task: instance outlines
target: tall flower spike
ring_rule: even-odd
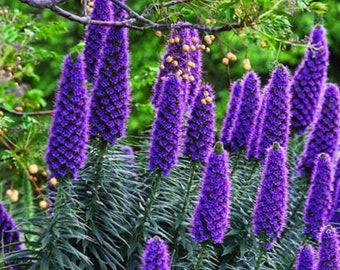
[[[307,244],[300,249],[296,260],[296,265],[295,269],[298,270],[315,270],[315,256],[313,247],[309,244]]]
[[[333,208],[331,213],[331,217],[330,222],[333,226],[337,228],[340,233],[340,159],[339,157],[335,168],[333,186],[333,191],[332,196],[333,204],[332,202]]]
[[[240,102],[239,108],[235,119],[235,123],[231,132],[230,143],[231,147],[234,151],[238,152],[248,144],[254,124],[254,120],[258,112],[260,105],[260,80],[258,76],[255,72],[251,71],[246,74],[243,81],[242,88],[242,96]]]
[[[109,26],[99,25],[93,24],[89,24],[86,28],[85,44],[84,51],[85,70],[86,76],[87,81],[94,85],[98,74],[99,62],[102,57],[102,46],[105,41],[107,33]],[[91,20],[108,21],[112,21],[112,10],[111,1],[103,0],[95,0],[93,9],[91,13]]]
[[[309,45],[305,54],[304,58],[299,66],[296,70],[293,78],[291,87],[292,99],[292,121],[291,119],[292,130],[302,134],[306,131],[306,129],[314,120],[316,116],[318,102],[321,95],[322,95],[323,85],[326,80],[329,54],[326,38],[326,30],[320,25],[315,25],[311,31]]]
[[[229,148],[229,141],[232,129],[235,122],[235,117],[237,116],[237,112],[242,94],[242,85],[240,81],[233,82],[231,94],[226,114],[223,123],[223,125],[221,133],[221,137],[220,139],[223,144],[225,148]]]
[[[275,241],[281,234],[285,225],[288,203],[288,174],[287,165],[286,150],[280,146],[277,142],[274,142],[273,146],[267,150],[264,168],[262,174],[261,180],[256,199],[253,212],[253,233],[259,237],[264,237],[263,240],[267,249],[271,249],[271,243]]]
[[[193,235],[196,242],[208,241],[210,240],[215,243],[219,243],[223,242],[225,233],[229,227],[230,206],[231,200],[231,184],[229,166],[228,168],[229,157],[228,153],[223,148],[223,144],[219,141],[210,155],[205,171],[199,199],[194,211],[191,234]]]
[[[88,138],[88,100],[86,88],[84,86],[84,76],[83,61],[81,56],[75,57],[69,55],[65,57],[63,70],[57,94],[55,106],[55,111],[50,129],[50,133],[47,146],[46,159],[47,166],[51,173],[51,177],[62,178],[78,178],[78,170],[82,167],[85,160],[86,145]]]
[[[164,240],[158,238],[158,237],[154,237],[147,241],[147,243],[143,254],[141,270],[169,270],[171,269],[170,262],[170,255],[168,249],[168,247],[164,241]]]
[[[268,148],[275,142],[279,143],[281,147],[287,150],[288,146],[289,136],[290,110],[289,76],[289,71],[285,66],[279,65],[274,70],[271,75],[267,91],[267,98],[260,138],[259,141],[258,154],[258,158],[263,160],[265,156],[266,150]]]
[[[340,247],[337,232],[332,226],[328,225],[328,226],[322,228],[321,232],[320,243],[318,253],[318,259],[317,270],[340,270],[340,255],[339,251]]]
[[[181,129],[183,110],[183,96],[181,95],[182,91],[181,85],[176,75],[170,74],[166,79],[163,87],[161,100],[153,126],[152,137],[149,155],[149,166],[150,170],[160,169],[164,175],[168,175],[171,168],[175,165],[177,161],[181,135]]]
[[[332,199],[331,198],[331,185],[333,177],[331,160],[328,154],[323,153],[318,155],[312,177],[308,195],[304,212],[304,218],[306,225],[304,232],[310,235],[315,238],[317,238],[321,228],[328,223],[329,216],[331,208]]]
[[[185,145],[184,154],[190,157],[194,161],[199,161],[205,163],[212,148],[215,140],[215,100],[214,93],[212,87],[208,85],[203,85],[200,89],[199,93],[196,98],[190,117],[188,121],[188,126],[185,141]]]
[[[23,248],[21,243],[19,245],[21,235],[19,231],[17,231],[18,227],[13,219],[7,211],[4,205],[0,202],[0,236],[1,250],[4,254],[8,253],[13,250],[19,250]],[[17,242],[17,245],[13,245],[16,244]]]
[[[127,28],[111,26],[108,32],[106,42],[103,51],[103,56],[100,65],[97,83],[94,88],[91,103],[91,115],[90,119],[91,127],[91,135],[99,135],[104,140],[114,145],[117,139],[125,135],[126,123],[129,113],[130,88],[129,75],[129,62],[128,39],[128,32]],[[114,5],[114,17],[116,21],[124,20],[126,16],[124,11]]]
[[[321,111],[316,121],[313,125],[312,131],[309,135],[303,154],[299,161],[298,168],[301,174],[305,173],[309,173],[313,170],[314,161],[317,155],[323,152],[329,154],[329,155],[333,161],[336,150],[338,146],[340,127],[340,98],[339,89],[337,85],[333,84],[328,84],[326,88],[323,102],[322,106]]]

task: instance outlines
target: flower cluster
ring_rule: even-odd
[[[188,121],[188,126],[185,141],[185,148],[183,153],[191,158],[191,160],[195,161],[197,160],[203,163],[205,163],[207,159],[215,140],[215,108],[214,93],[212,87],[208,85],[203,85],[200,89],[198,94],[196,97],[194,105],[192,109],[191,115]]]
[[[85,45],[84,52],[85,72],[87,81],[94,85],[97,79],[98,71],[98,64],[102,56],[102,45],[105,41],[107,33],[109,27],[103,25],[89,24],[86,28]],[[91,13],[91,20],[108,21],[112,20],[112,9],[111,2],[106,0],[95,0],[93,9]]]
[[[318,102],[322,92],[322,88],[327,76],[328,57],[329,55],[325,33],[325,29],[319,25],[313,27],[310,36],[310,43],[306,52],[303,60],[297,69],[296,69],[291,87],[292,99],[292,121],[291,119],[292,129],[300,134],[304,133],[306,129],[313,121],[315,117]]]
[[[238,106],[240,102],[240,99],[242,95],[242,85],[240,81],[237,81],[233,83],[232,87],[231,96],[229,100],[228,108],[223,122],[223,125],[221,133],[221,137],[220,139],[226,149],[229,148],[229,141],[232,129],[235,121],[234,120],[237,115]]]
[[[323,102],[321,110],[317,120],[314,124],[311,132],[306,143],[303,155],[299,160],[298,169],[301,174],[311,172],[317,155],[323,152],[328,154],[332,160],[336,152],[338,146],[338,142],[340,129],[340,97],[339,88],[334,84],[329,84],[326,88]]]
[[[314,270],[315,268],[315,258],[314,251],[313,247],[309,244],[307,244],[300,249],[296,260],[296,265],[295,269],[298,270]]]
[[[320,241],[319,239],[320,244],[318,252],[318,258],[317,269],[320,270],[340,270],[340,256],[339,249],[340,247],[337,232],[332,226],[328,225],[328,226],[322,228],[321,232]]]
[[[333,187],[332,200],[333,204],[332,202],[333,210],[332,208],[330,223],[334,224],[334,228],[335,227],[338,229],[340,229],[340,158],[339,158],[336,164],[334,175]]]
[[[171,169],[177,161],[181,134],[181,129],[183,110],[182,86],[175,74],[170,74],[166,79],[163,86],[161,98],[157,112],[156,118],[153,125],[152,137],[149,155],[149,166],[150,170],[160,169],[164,175],[168,175]]]
[[[141,270],[169,270],[171,269],[170,260],[170,255],[168,249],[168,247],[165,242],[157,237],[153,237],[147,242],[143,255],[142,261]]]
[[[194,212],[191,234],[193,235],[196,242],[199,242],[211,240],[215,243],[219,243],[223,242],[224,236],[226,231],[229,227],[230,206],[231,200],[231,185],[230,174],[228,165],[229,159],[227,152],[223,150],[223,146],[221,142],[218,142],[215,147],[214,151],[210,154],[207,166],[205,171],[199,199]]]
[[[68,177],[77,178],[78,174],[78,170],[82,167],[85,159],[86,143],[88,139],[88,100],[86,88],[84,86],[84,76],[83,61],[81,56],[75,57],[69,55],[64,58],[64,65],[56,100],[55,111],[51,125],[46,155],[46,162],[51,173],[51,177],[62,178]]]
[[[263,159],[267,150],[274,142],[278,142],[280,146],[287,150],[288,146],[289,136],[290,110],[289,76],[289,72],[287,68],[281,65],[280,65],[272,72],[267,91],[265,111],[263,117],[258,149],[258,158]]]
[[[328,223],[329,216],[330,214],[332,201],[331,194],[331,186],[333,177],[331,160],[328,154],[321,153],[317,158],[309,189],[309,191],[304,212],[304,217],[306,225],[305,229],[305,233],[311,235],[312,237],[317,238],[321,228]]]
[[[274,142],[273,146],[267,150],[267,154],[259,188],[256,199],[253,212],[253,231],[256,236],[263,237],[267,248],[271,248],[271,243],[278,238],[283,230],[287,213],[288,201],[288,174],[286,156],[286,150],[276,142]]]
[[[97,82],[94,88],[91,103],[91,113],[90,117],[91,129],[91,135],[95,136],[98,135],[104,140],[114,144],[117,139],[125,135],[126,123],[129,113],[130,88],[129,75],[129,64],[128,35],[127,28],[111,26],[108,32],[103,51],[103,56],[100,63]],[[114,17],[116,21],[124,20],[126,14],[119,8],[114,5]]]
[[[247,146],[254,124],[254,120],[258,112],[260,104],[260,80],[258,76],[255,72],[251,71],[246,74],[243,81],[242,88],[242,96],[240,102],[238,111],[235,119],[235,123],[231,132],[230,143],[231,148],[235,151],[238,152],[243,148]]]

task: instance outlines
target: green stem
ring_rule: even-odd
[[[197,261],[194,269],[196,270],[203,269],[204,269],[203,266],[203,260],[206,255],[207,248],[208,246],[208,242],[204,242],[202,245],[202,248],[199,254],[198,255]]]
[[[232,169],[232,173],[231,174],[233,175],[238,165],[240,159],[241,153],[242,152],[239,152],[236,159]]]
[[[163,173],[159,172],[157,177],[155,181],[153,183],[152,187],[151,196],[146,208],[146,210],[144,216],[144,220],[143,225],[144,223],[150,215],[152,206],[153,206],[154,202],[158,195],[160,184],[162,178],[162,174]]]
[[[257,260],[255,268],[255,270],[259,270],[261,266],[261,261],[263,257],[264,253],[265,255],[265,250],[263,246],[261,246],[260,253]]]

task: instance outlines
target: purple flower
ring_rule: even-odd
[[[98,79],[93,90],[93,94],[91,102],[91,115],[90,119],[91,127],[91,135],[99,135],[104,140],[114,145],[117,139],[125,135],[126,123],[129,113],[130,86],[129,77],[129,62],[128,39],[128,32],[126,28],[111,26],[108,32],[104,47],[98,75]],[[119,8],[114,6],[114,17],[116,21],[124,20],[126,14]]]
[[[191,234],[193,235],[196,242],[208,241],[210,240],[216,243],[222,243],[224,238],[225,233],[229,227],[230,206],[231,200],[231,184],[229,166],[228,168],[229,157],[227,152],[223,150],[223,143],[218,142],[215,147],[214,151],[210,155],[205,171],[199,199],[194,211]]]
[[[229,141],[232,129],[235,121],[234,120],[237,114],[238,106],[239,108],[240,99],[242,96],[242,86],[240,81],[233,82],[231,94],[229,102],[228,107],[223,123],[223,124],[220,141],[221,140],[225,148],[229,148]]]
[[[1,202],[0,205],[0,242],[2,247],[1,250],[4,254],[8,253],[13,250],[19,250],[23,248],[21,243],[19,244],[21,236],[20,232],[18,231],[18,227],[15,223],[15,222],[11,216],[7,211],[5,207]]]
[[[52,177],[61,178],[71,177],[72,178],[77,178],[79,169],[83,166],[86,156],[86,145],[88,138],[88,100],[86,88],[84,86],[84,76],[83,61],[81,56],[75,57],[69,55],[65,57],[63,70],[59,84],[55,106],[55,111],[51,125],[46,154],[46,162]]]
[[[109,28],[108,26],[89,24],[86,28],[85,44],[84,53],[85,70],[86,76],[87,81],[94,85],[97,78],[98,72],[98,63],[102,56],[102,48],[106,38],[107,32]],[[111,2],[106,0],[95,0],[93,9],[91,13],[91,20],[95,20],[108,21],[112,20],[112,9]]]
[[[304,212],[304,218],[306,225],[304,232],[310,235],[315,238],[317,238],[321,228],[328,223],[329,216],[331,208],[332,199],[331,198],[331,185],[333,181],[333,177],[331,160],[328,154],[322,153],[317,156],[317,158],[309,189],[309,191]]]
[[[340,255],[339,251],[340,247],[337,232],[332,226],[328,225],[328,226],[322,228],[321,232],[320,243],[318,253],[318,259],[317,270],[340,270]]]
[[[323,102],[322,106],[321,111],[316,121],[313,125],[312,130],[308,138],[304,151],[303,156],[300,158],[298,166],[299,171],[301,174],[305,173],[309,173],[313,170],[314,161],[317,155],[323,152],[328,154],[333,159],[337,149],[340,129],[340,99],[339,88],[334,84],[328,84],[326,88]]]
[[[264,159],[267,147],[268,148],[275,142],[279,143],[281,147],[287,150],[288,146],[289,136],[290,110],[289,76],[289,72],[287,68],[282,65],[278,65],[272,73],[268,86],[266,99],[267,99],[263,118],[263,122],[259,141],[258,154],[258,159]],[[255,125],[254,128],[258,128]]]
[[[325,30],[320,24],[313,27],[310,36],[310,43],[306,52],[304,58],[298,68],[296,69],[291,87],[292,99],[292,118],[291,122],[293,130],[301,134],[305,132],[307,127],[313,122],[317,111],[317,105],[322,94],[322,88],[327,76],[328,57],[329,55],[325,34]]]
[[[334,227],[336,227],[340,232],[340,157],[337,162],[334,174],[333,189],[332,197],[333,203],[332,201],[333,208],[331,213],[331,217],[330,221]]]
[[[170,255],[168,249],[168,247],[165,242],[157,237],[152,237],[147,243],[143,254],[141,270],[169,270],[171,269],[170,262]]]
[[[256,236],[261,237],[270,250],[271,246],[271,243],[275,241],[279,238],[284,228],[287,213],[288,201],[288,173],[287,166],[286,149],[282,148],[277,142],[274,142],[273,146],[267,150],[267,153],[260,183],[253,212],[253,232]]]
[[[208,85],[205,85],[200,88],[199,93],[196,98],[190,117],[188,121],[188,126],[186,135],[185,144],[184,154],[190,157],[194,161],[198,160],[203,163],[205,163],[207,159],[215,140],[215,106],[214,102],[215,96],[212,87]]]
[[[298,270],[315,270],[315,258],[314,251],[313,247],[309,244],[307,244],[300,249],[296,260],[296,265],[295,269]]]
[[[230,145],[233,150],[237,152],[246,147],[249,141],[254,124],[254,120],[258,112],[260,105],[260,80],[258,76],[255,72],[251,71],[246,74],[243,80],[242,89],[242,94],[237,115],[235,115],[235,123],[231,132],[230,139]]]
[[[183,104],[182,87],[176,75],[170,74],[166,79],[163,87],[162,94],[157,113],[153,126],[152,137],[149,155],[149,166],[150,170],[160,169],[164,175],[168,175],[171,169],[177,162],[181,133],[181,129],[183,110]]]

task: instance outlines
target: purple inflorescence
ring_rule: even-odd
[[[271,249],[271,243],[275,241],[279,238],[284,227],[287,213],[288,201],[288,177],[286,150],[280,146],[277,142],[274,142],[273,146],[267,150],[264,168],[262,173],[261,182],[259,187],[253,212],[253,231],[256,236],[260,237],[264,237],[263,240],[267,249]]]
[[[327,74],[328,58],[329,54],[325,34],[325,29],[319,25],[313,27],[310,36],[310,43],[304,58],[299,66],[296,70],[293,78],[291,87],[292,99],[292,118],[291,120],[292,130],[302,134],[306,131],[306,129],[313,121],[316,115],[318,102],[321,95],[322,95],[323,85],[326,80]]]
[[[304,232],[310,235],[315,238],[317,238],[321,228],[328,223],[330,213],[331,209],[332,200],[331,195],[331,186],[333,181],[333,177],[331,160],[328,154],[321,153],[317,158],[313,174],[311,180],[311,184],[309,188],[309,191],[304,212],[304,218],[306,225]]]
[[[339,89],[337,85],[333,84],[328,84],[326,88],[323,102],[320,114],[314,124],[311,132],[306,143],[303,155],[299,160],[298,169],[301,174],[311,172],[317,155],[323,152],[328,154],[333,159],[337,149],[340,129],[340,98]]]
[[[69,55],[64,58],[64,65],[56,100],[55,111],[51,125],[46,155],[46,163],[51,173],[51,177],[62,178],[70,177],[77,178],[78,174],[78,170],[82,167],[86,157],[86,145],[88,138],[88,100],[86,88],[84,86],[84,77],[83,61],[81,56],[75,57]]]
[[[340,158],[339,158],[336,164],[334,175],[333,188],[332,197],[333,203],[332,201],[333,210],[332,208],[330,223],[340,231]]]
[[[182,86],[175,74],[170,74],[166,79],[163,86],[162,94],[157,113],[153,126],[152,137],[149,155],[149,166],[150,170],[160,169],[164,175],[168,175],[171,168],[175,165],[177,161],[181,135],[181,129],[183,110],[183,105]]]
[[[196,242],[208,241],[210,240],[215,243],[219,243],[223,242],[225,233],[229,227],[230,206],[231,200],[231,185],[230,174],[228,164],[229,158],[227,152],[223,150],[223,144],[219,141],[215,147],[214,151],[211,152],[205,171],[199,199],[194,211],[191,234],[193,235]]]
[[[86,28],[85,46],[84,51],[85,73],[87,81],[94,85],[97,79],[99,62],[102,57],[102,48],[106,38],[107,32],[109,28],[108,26],[92,24],[89,24]],[[112,10],[111,1],[103,0],[95,0],[93,9],[91,13],[91,20],[108,21],[112,20]]]
[[[229,141],[235,118],[237,116],[237,112],[242,94],[242,85],[240,81],[237,81],[233,83],[232,88],[230,99],[228,106],[228,107],[223,123],[223,128],[222,126],[221,136],[220,140],[221,140],[225,148],[229,148]]]
[[[1,251],[5,254],[11,251],[12,250],[18,250],[22,249],[22,244],[18,243],[20,242],[20,232],[18,231],[18,227],[15,223],[15,222],[11,216],[7,211],[5,207],[1,202],[0,204],[0,235]]]
[[[168,247],[164,241],[164,240],[160,239],[157,237],[153,237],[147,242],[143,255],[142,261],[141,270],[169,270],[171,269],[170,260],[170,254],[168,250]]]
[[[318,257],[317,270],[340,270],[340,254],[339,252],[340,246],[338,237],[337,232],[332,226],[328,225],[328,226],[322,228],[321,231],[320,238],[319,242],[320,242],[318,253]]]
[[[211,86],[207,85],[203,85],[200,89],[195,101],[190,117],[188,121],[188,126],[185,141],[185,145],[184,154],[190,157],[194,161],[199,161],[205,163],[212,148],[215,140],[215,100],[214,92]]]
[[[235,117],[235,122],[232,129],[230,137],[230,145],[233,150],[237,152],[246,147],[249,141],[254,124],[254,120],[258,112],[260,105],[260,80],[258,76],[255,72],[251,71],[246,74],[243,80],[242,89],[242,96],[240,102],[238,111]]]
[[[257,155],[259,159],[264,159],[266,151],[274,142],[278,142],[280,146],[287,150],[288,146],[289,136],[290,110],[289,76],[289,72],[287,68],[280,64],[272,73],[266,93],[266,106],[263,117],[258,149]]]
[[[297,256],[295,269],[298,270],[315,270],[315,256],[313,247],[309,244],[308,244],[300,248],[299,252]]]
[[[104,140],[114,145],[117,139],[125,135],[126,123],[129,113],[130,86],[129,77],[129,62],[128,39],[128,32],[127,28],[111,26],[108,32],[103,51],[103,56],[100,65],[97,82],[93,90],[93,94],[91,102],[91,114],[90,118],[91,128],[91,135],[98,135]],[[124,20],[126,16],[124,11],[114,5],[114,17],[116,21]]]

